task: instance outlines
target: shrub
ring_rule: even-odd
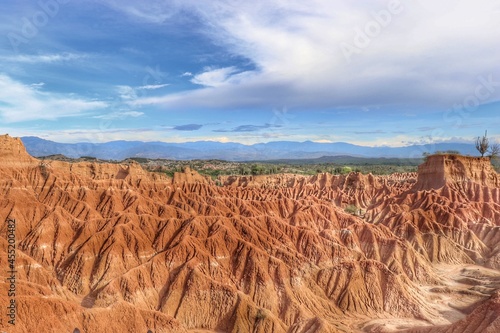
[[[348,205],[344,210],[345,212],[353,215],[357,215],[357,214],[359,210],[357,206],[350,204],[352,205]]]

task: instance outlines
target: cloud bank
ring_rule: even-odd
[[[0,116],[3,122],[10,123],[37,120],[54,120],[65,117],[73,117],[80,116],[90,111],[107,107],[107,103],[100,101],[95,101],[76,97],[72,95],[66,95],[44,92],[39,84],[34,85],[26,85],[14,80],[5,74],[0,74]]]
[[[230,53],[249,59],[256,69],[250,72],[237,67],[213,68],[194,74],[190,81],[202,87],[194,91],[169,94],[152,98],[142,98],[135,102],[140,105],[159,105],[172,108],[189,107],[224,108],[286,105],[290,107],[361,107],[376,105],[449,107],[473,92],[480,76],[494,75],[495,82],[500,82],[500,70],[497,64],[497,56],[500,52],[500,22],[497,18],[498,4],[494,0],[464,1],[443,0],[438,3],[432,0],[351,2],[337,0],[289,1],[235,1],[200,2],[187,0],[182,2],[173,1],[155,2],[158,15],[148,20],[151,11],[143,11],[140,5],[128,1],[124,10],[129,17],[161,25],[163,16],[175,21],[177,13],[183,11],[198,16],[206,35],[217,45],[224,45]],[[500,88],[496,89],[487,102],[500,100]],[[345,51],[346,44],[350,46],[351,53]]]

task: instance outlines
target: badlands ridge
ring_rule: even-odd
[[[326,174],[305,177],[295,175],[220,177],[221,186],[189,169],[170,177],[144,171],[139,165],[52,162],[38,160],[28,155],[20,139],[0,135],[0,305],[0,329],[9,332],[86,332],[277,332],[301,333],[346,332],[413,332],[417,333],[500,332],[500,180],[488,159],[448,155],[431,155],[417,173],[376,176],[353,173],[341,176]],[[6,308],[10,301],[7,257],[8,219],[16,219],[16,326],[9,325]],[[360,211],[355,215],[344,212],[347,205],[356,205]]]

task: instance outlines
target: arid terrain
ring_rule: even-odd
[[[137,164],[100,164],[88,162],[41,161],[28,155],[20,139],[0,135],[0,302],[0,329],[7,332],[72,332],[76,327],[82,332],[279,332],[301,333],[346,332],[413,332],[417,333],[500,332],[500,179],[488,159],[450,155],[432,155],[413,173],[377,176],[354,173],[334,176],[324,172],[311,177],[286,174],[267,176],[220,176],[216,182],[187,168],[171,177],[146,171]],[[8,257],[9,237],[14,232],[16,241],[15,298],[8,296],[11,288]],[[16,302],[15,327],[8,323],[7,308],[13,298]],[[15,220],[15,229],[8,228],[8,220]],[[346,207],[357,207],[355,212],[347,212]]]

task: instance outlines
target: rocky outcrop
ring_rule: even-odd
[[[139,165],[52,162],[33,159],[11,138],[5,137],[3,154],[10,157],[0,161],[0,220],[16,219],[18,327],[19,332],[46,331],[72,331],[76,326],[87,332],[123,331],[184,332],[190,331],[255,332],[353,332],[363,328],[362,322],[374,319],[405,318],[440,325],[443,315],[433,306],[432,295],[423,291],[424,286],[445,286],[450,280],[434,268],[437,263],[463,265],[472,263],[493,266],[499,234],[489,232],[496,227],[500,211],[494,180],[465,172],[469,184],[462,194],[456,166],[427,161],[445,180],[441,187],[425,177],[435,178],[431,166],[422,167],[419,174],[398,174],[382,177],[353,173],[343,176],[325,174],[309,177],[290,175],[251,177],[225,177],[218,179],[221,186],[189,169],[170,177],[145,172]],[[7,226],[0,226],[0,265],[6,266]],[[357,205],[363,213],[355,215],[344,212],[346,205]],[[0,304],[7,304],[6,283],[1,283]],[[473,295],[475,302],[493,292],[492,288]],[[21,167],[14,167],[17,158],[27,161]],[[455,170],[451,181],[446,170]],[[0,271],[2,282],[7,277]],[[3,321],[1,329],[9,329]]]
[[[428,156],[425,163],[419,166],[418,175],[418,181],[415,190],[426,190],[439,189],[447,185],[462,185],[468,183],[474,183],[483,186],[499,188],[500,184],[500,180],[497,174],[491,165],[490,158],[486,157],[470,157],[458,155],[453,155],[440,154],[436,155]]]
[[[7,160],[17,161],[24,160],[34,160],[27,152],[20,138],[13,138],[6,134],[4,135],[0,135],[0,157],[4,163]]]
[[[435,155],[429,157],[425,163],[419,167],[417,182],[411,189],[371,207],[365,218],[372,223],[385,225],[398,235],[405,238],[431,262],[472,263],[485,264],[490,267],[497,268],[496,259],[492,260],[499,252],[493,245],[491,233],[500,225],[500,187],[497,180],[498,176],[488,159],[450,155]]]

